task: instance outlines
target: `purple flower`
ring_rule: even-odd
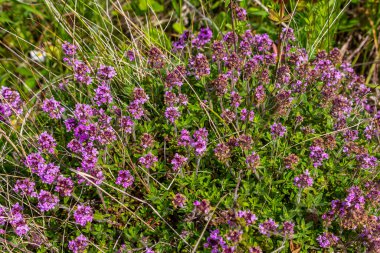
[[[243,233],[243,231],[239,230],[230,230],[228,234],[226,235],[226,239],[232,242],[233,243],[237,243],[241,240],[241,236]]]
[[[289,55],[291,61],[294,62],[298,69],[299,69],[300,66],[303,66],[308,62],[309,58],[309,57],[306,50],[303,47],[302,49],[298,49],[296,52],[292,53],[290,53],[290,57]],[[312,75],[308,76],[311,77],[312,77]]]
[[[253,122],[254,120],[255,114],[253,110],[249,112],[248,120],[249,122]]]
[[[188,97],[184,94],[179,94],[178,97],[179,103],[186,106],[188,103]]]
[[[129,104],[128,109],[129,113],[131,114],[133,118],[138,120],[139,119],[144,116],[144,108],[143,108],[141,103],[136,100],[134,101],[133,101]]]
[[[2,121],[6,122],[8,118],[12,115],[12,111],[8,104],[2,103],[0,103],[0,122]]]
[[[251,148],[252,142],[252,137],[249,135],[243,134],[239,136],[238,140],[238,144],[242,149],[249,150]]]
[[[285,127],[280,123],[274,123],[271,127],[271,134],[273,139],[275,139],[279,137],[283,137],[285,134],[287,130],[286,131],[286,127]]]
[[[257,55],[250,59],[245,63],[243,70],[244,70],[244,78],[248,80],[249,79],[254,75],[256,74],[259,69],[260,65],[260,61],[264,60],[262,59],[260,59],[258,55]]]
[[[45,151],[51,154],[54,154],[54,150],[56,146],[56,142],[54,138],[49,134],[47,132],[43,132],[39,137],[38,143],[39,145],[39,150],[41,151]]]
[[[45,99],[42,106],[42,110],[47,113],[49,113],[50,118],[59,119],[62,117],[62,114],[65,110],[65,108],[61,106],[60,102],[57,101],[53,98],[49,99]]]
[[[175,93],[170,91],[166,91],[164,95],[164,102],[166,105],[173,106],[178,103],[178,99]]]
[[[26,157],[25,162],[24,162],[27,167],[30,168],[33,173],[37,173],[38,169],[38,168],[40,165],[45,163],[45,159],[42,157],[40,153],[31,153]]]
[[[74,113],[75,117],[79,120],[79,122],[83,124],[87,123],[89,119],[93,116],[94,116],[94,111],[90,105],[84,104],[78,104],[80,103],[76,104]]]
[[[206,152],[207,146],[207,141],[206,141],[202,139],[198,139],[198,140],[192,142],[191,144],[194,149],[195,149],[195,153],[197,156],[201,156]]]
[[[80,205],[79,204],[77,208],[74,212],[74,216],[76,223],[82,226],[86,226],[87,222],[89,222],[91,223],[93,219],[93,212],[90,206]]]
[[[213,42],[212,49],[213,51],[212,60],[215,62],[225,61],[227,59],[227,55],[225,47],[221,41],[216,40]]]
[[[167,74],[165,81],[165,86],[171,88],[175,87],[176,86],[180,87],[183,85],[183,81],[186,74],[186,70],[184,66],[180,65],[181,66],[178,66],[172,71]]]
[[[379,130],[372,124],[371,124],[367,126],[364,131],[364,134],[367,140],[370,140],[378,136],[379,136]]]
[[[294,178],[294,185],[298,187],[298,188],[302,188],[311,187],[313,184],[313,178],[311,178],[308,170],[307,169],[304,173]]]
[[[344,140],[347,141],[354,141],[358,139],[359,138],[358,133],[359,135],[359,131],[357,130],[346,130],[348,131],[344,132]]]
[[[320,77],[323,82],[326,83],[327,87],[332,87],[336,85],[340,82],[343,77],[342,73],[338,70],[331,66],[329,68],[329,66],[326,68],[322,68],[320,69],[321,73],[320,72],[321,77]],[[350,106],[352,102],[346,100],[348,99],[341,95],[340,95],[336,97],[339,101],[340,99],[339,103],[345,100],[348,104],[346,105],[345,106],[344,110],[345,110],[349,109],[351,112],[351,108],[347,107],[347,105],[349,105]],[[315,70],[316,69],[317,70],[319,66],[316,66]],[[331,63],[328,59],[327,62]],[[344,113],[349,114],[347,111]],[[333,100],[333,106],[335,102]]]
[[[251,225],[255,223],[257,219],[256,215],[254,214],[250,211],[238,211],[238,216],[239,218],[243,218],[245,221],[247,225]]]
[[[273,234],[277,232],[278,225],[271,219],[268,220],[264,222],[259,224],[259,231],[260,233],[269,237]]]
[[[155,141],[153,136],[151,134],[147,133],[143,133],[141,137],[141,147],[142,145],[143,149],[146,149],[154,146]]]
[[[37,193],[35,191],[35,182],[32,181],[28,178],[21,180],[17,180],[15,185],[13,189],[16,193],[19,193],[24,196],[37,197]]]
[[[72,139],[67,145],[67,148],[71,150],[72,152],[76,153],[80,153],[80,151],[82,147],[82,146],[81,142],[76,139]]]
[[[67,131],[70,132],[75,128],[77,127],[78,123],[76,119],[72,118],[67,118],[69,119],[65,120],[65,126]]]
[[[223,97],[223,95],[227,93],[228,89],[228,85],[229,85],[228,81],[228,77],[227,74],[220,74],[216,79],[212,81],[212,85],[215,90],[216,95],[219,97]]]
[[[153,47],[149,50],[148,55],[148,65],[153,68],[156,69],[160,69],[164,67],[165,63],[165,57],[160,50],[156,47]]]
[[[315,145],[314,145],[310,147],[310,157],[313,161],[313,166],[316,168],[322,165],[322,161],[328,159],[329,157],[330,156],[326,153],[325,153],[323,148],[319,146]]]
[[[190,32],[186,30],[186,31],[183,32],[177,41],[173,42],[172,47],[173,52],[178,52],[185,48],[185,47],[190,36]]]
[[[240,118],[243,122],[244,121],[247,119],[248,114],[248,110],[245,108],[243,108],[240,113]]]
[[[168,107],[165,112],[165,116],[173,125],[175,121],[175,120],[179,118],[181,115],[181,114],[178,109],[177,107]]]
[[[95,89],[95,95],[94,99],[99,107],[100,105],[104,104],[108,104],[111,103],[113,99],[111,93],[110,87],[105,83],[103,83]]]
[[[82,83],[88,85],[92,83],[92,78],[87,75],[91,72],[89,67],[83,62],[78,60],[74,60],[74,77],[77,82]]]
[[[112,66],[106,66],[101,64],[99,68],[98,69],[97,75],[99,79],[103,80],[107,80],[107,81],[112,79],[117,74],[115,70]]]
[[[222,143],[219,143],[214,150],[215,155],[218,159],[220,161],[223,163],[228,162],[226,161],[230,158],[231,154],[230,148],[226,144]]]
[[[19,203],[17,203],[12,206],[10,214],[10,223],[12,226],[15,232],[18,236],[22,236],[26,234],[27,234],[30,229],[25,220],[22,213],[23,208],[21,207]],[[4,210],[1,211],[4,213]],[[4,215],[2,214],[0,213],[0,215]]]
[[[282,66],[277,69],[277,73],[276,77],[277,82],[276,84],[276,88],[280,88],[285,85],[289,83],[291,75],[290,70],[288,66]]]
[[[207,241],[204,245],[204,248],[211,248],[211,252],[213,253],[217,253],[220,252],[219,249],[220,248],[224,249],[227,245],[222,236],[219,236],[219,230],[217,229],[212,231],[211,231],[210,235],[207,239]]]
[[[356,209],[360,209],[364,206],[365,202],[365,197],[364,199],[363,193],[359,187],[355,186],[353,187],[352,187],[348,190],[348,194],[345,200],[344,205],[344,206],[349,207],[353,207]]]
[[[286,220],[283,224],[283,232],[286,236],[291,237],[294,233],[294,226],[295,226],[293,222],[287,221]]]
[[[246,163],[248,167],[249,168],[255,170],[260,163],[260,159],[259,155],[254,152],[252,152],[250,156],[249,154],[246,159]]]
[[[54,163],[50,163],[46,165],[40,165],[39,167],[38,174],[41,179],[41,181],[47,184],[52,184],[58,176],[60,172],[59,168],[60,167],[53,164]]]
[[[175,208],[179,208],[177,207],[183,208],[185,204],[187,199],[186,198],[185,196],[179,193],[177,193],[173,198],[172,202]]]
[[[291,83],[291,87],[293,92],[300,93],[302,93],[306,91],[307,83],[303,82],[299,80],[294,81],[296,82]]]
[[[23,235],[27,234],[30,229],[21,213],[18,213],[13,215],[10,221],[10,225],[11,224],[13,228],[15,233],[19,236],[23,236]]]
[[[223,36],[223,40],[228,47],[232,47],[238,40],[238,35],[234,32],[230,32],[232,31],[228,32]]]
[[[19,203],[16,203],[12,206],[11,210],[11,214],[14,215],[17,213],[22,213],[20,212],[24,209],[23,208]]]
[[[194,139],[201,139],[207,141],[208,133],[207,129],[205,128],[201,128],[197,130],[196,130],[193,135]]]
[[[55,187],[55,191],[59,193],[62,196],[71,196],[73,190],[74,184],[70,177],[67,178],[61,175],[59,175],[57,179],[57,182]]]
[[[341,95],[339,95],[335,97],[332,102],[331,115],[336,118],[338,119],[345,118],[350,115],[350,114],[352,110],[352,100],[351,102],[348,98]]]
[[[112,117],[107,115],[106,111],[102,108],[95,110],[98,117],[98,121],[100,128],[106,128],[111,126]],[[114,112],[117,117],[121,116],[121,110],[116,106],[112,106],[113,114]]]
[[[8,217],[7,216],[7,215],[5,207],[4,207],[0,205],[0,225],[4,225],[6,222]]]
[[[212,30],[208,28],[201,28],[199,33],[197,37],[193,40],[192,41],[192,45],[198,48],[201,48],[211,40],[212,36]]]
[[[243,39],[240,43],[239,50],[240,48],[240,53],[246,56],[250,56],[252,54],[252,50],[251,45],[248,41],[244,40]]]
[[[249,253],[262,253],[262,251],[260,247],[258,246],[253,247],[249,248]]]
[[[298,156],[294,154],[291,154],[284,158],[284,160],[285,168],[290,169],[294,169],[295,165],[298,164],[299,160],[300,160]]]
[[[7,118],[14,114],[19,115],[23,112],[23,108],[22,107],[23,103],[18,92],[11,89],[7,87],[3,86],[4,87],[1,87],[0,95],[1,93],[0,100],[0,120],[3,118]]]
[[[56,196],[51,194],[51,193],[44,190],[41,190],[38,196],[38,205],[37,205],[42,212],[48,211],[52,209],[58,204],[59,200]]]
[[[253,46],[254,38],[252,31],[248,29],[249,30],[247,30],[241,35],[243,40],[244,41],[248,42],[251,46],[252,44]]]
[[[260,103],[264,102],[266,94],[265,96],[265,89],[263,85],[259,85],[255,90],[255,97],[258,104],[262,104]]]
[[[238,7],[236,8],[235,8],[237,19],[238,17],[238,20],[242,21],[246,20],[247,12],[244,8]]]
[[[365,154],[360,154],[356,156],[356,159],[359,163],[360,168],[367,169],[376,167],[378,165],[377,158],[373,156],[367,155],[369,154],[363,153]]]
[[[128,116],[123,116],[122,118],[121,116],[120,122],[120,126],[124,132],[125,131],[127,133],[131,134],[132,132],[132,128],[133,130],[134,123],[130,117]]]
[[[294,32],[292,28],[285,28],[287,27],[283,28],[281,33],[280,35],[280,39],[285,42],[291,41],[295,41],[296,39],[294,35]]]
[[[333,234],[328,232],[324,232],[322,235],[318,236],[317,240],[319,243],[320,247],[324,248],[328,248],[335,245],[339,240],[339,238]]]
[[[188,130],[184,129],[182,130],[181,131],[180,136],[178,141],[178,145],[181,146],[187,147],[188,146],[192,143],[192,139]]]
[[[88,143],[85,147],[82,148],[82,162],[81,164],[84,170],[87,171],[94,169],[98,160],[98,150],[94,147],[92,143]]]
[[[139,160],[140,164],[144,166],[144,167],[148,169],[154,166],[154,164],[158,161],[157,157],[152,154],[153,153],[148,153],[148,154],[144,156],[139,158]]]
[[[155,251],[151,248],[146,248],[146,249],[145,253],[155,253]]]
[[[233,91],[232,90],[230,99],[231,101],[231,106],[236,108],[239,107],[239,106],[241,102],[241,97],[237,92]]]
[[[96,125],[92,124],[87,125],[81,124],[79,124],[74,130],[74,136],[79,143],[83,143],[89,139],[90,139],[90,134],[92,134],[96,133]],[[91,137],[93,137],[92,140],[94,140],[94,136]]]
[[[190,59],[188,65],[190,69],[193,73],[195,75],[196,79],[199,79],[204,76],[208,76],[210,73],[210,69],[207,57],[201,53],[198,53],[198,54]]]
[[[179,169],[183,167],[183,165],[187,162],[188,158],[185,157],[180,155],[177,152],[174,156],[174,157],[171,161],[172,166],[173,164],[173,169],[174,171],[178,171]]]
[[[197,130],[193,133],[194,140],[192,140],[190,144],[194,148],[196,156],[202,156],[205,152],[207,148],[207,140],[208,132],[205,128],[201,128]],[[182,133],[181,134],[182,136]]]
[[[233,52],[234,53],[229,54],[226,60],[225,61],[225,65],[229,71],[228,70],[227,74],[231,79],[234,82],[238,81],[236,76],[235,78],[234,71],[235,70],[240,72],[241,67],[243,66],[242,64],[241,55],[240,57],[237,53]]]
[[[121,185],[125,188],[127,188],[133,185],[134,179],[134,178],[131,174],[129,170],[120,170],[118,174],[118,176],[115,183],[119,185]]]
[[[98,135],[96,139],[98,140],[100,144],[104,145],[109,144],[117,140],[116,134],[113,128],[111,127],[106,127],[108,128],[101,129],[98,133]]]
[[[210,201],[206,199],[201,200],[203,201],[194,201],[193,206],[194,204],[195,211],[202,214],[208,214],[211,210],[211,208]]]
[[[273,42],[269,37],[268,34],[255,34],[252,40],[252,45],[257,48],[258,51],[263,52],[269,51],[272,46]]]
[[[129,60],[129,61],[133,62],[135,59],[135,54],[132,50],[128,50],[126,54]]]
[[[98,185],[102,184],[105,178],[102,171],[100,169],[93,167],[83,167],[83,163],[82,162],[82,167],[77,168],[78,171],[87,173],[89,176],[82,177],[84,176],[79,175],[78,183],[86,183],[86,185],[91,185],[92,183]]]
[[[85,236],[81,234],[76,238],[73,240],[69,241],[68,248],[74,253],[80,253],[84,252],[88,245],[88,240]]]
[[[70,42],[65,41],[62,45],[62,49],[65,55],[70,56],[72,56],[76,54],[77,47],[73,44],[68,43]]]

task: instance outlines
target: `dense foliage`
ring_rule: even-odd
[[[39,90],[29,101],[24,101],[14,87],[1,86],[0,107],[0,131],[6,156],[2,160],[2,179],[0,206],[1,246],[4,251],[63,252],[311,252],[343,251],[348,252],[379,252],[380,244],[378,153],[380,119],[375,92],[365,85],[365,77],[359,76],[336,48],[328,52],[321,50],[314,57],[298,44],[293,29],[285,26],[277,37],[254,32],[247,21],[247,10],[232,4],[233,25],[223,32],[203,26],[196,33],[186,30],[172,42],[169,52],[165,46],[152,43],[146,48],[135,45],[124,52],[122,58],[116,59],[110,54],[108,58],[85,54],[81,42],[62,42],[62,60],[55,62],[63,75],[52,77],[47,87]]]

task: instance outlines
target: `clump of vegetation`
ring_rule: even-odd
[[[198,31],[185,30],[169,43],[157,43],[165,34],[158,34],[156,40],[130,44],[121,49],[115,46],[106,53],[100,46],[112,45],[112,40],[103,42],[103,30],[99,29],[99,41],[64,41],[54,63],[61,73],[51,76],[47,86],[34,94],[29,101],[23,99],[15,88],[2,86],[0,100],[0,128],[3,146],[1,199],[0,204],[1,246],[5,251],[72,252],[190,252],[311,252],[335,250],[349,252],[378,252],[380,244],[378,153],[380,119],[375,90],[366,86],[365,77],[356,74],[354,69],[337,48],[328,51],[320,50],[314,55],[308,50],[299,46],[297,35],[292,28],[283,23],[278,35],[259,34],[248,25],[249,12],[235,3],[230,3],[231,25],[221,31],[200,23]],[[283,12],[279,17],[279,24],[286,20]]]

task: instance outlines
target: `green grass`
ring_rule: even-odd
[[[145,1],[134,1],[122,4],[117,2],[105,4],[101,1],[24,1],[2,1],[0,5],[3,10],[0,15],[0,43],[0,84],[11,83],[27,92],[31,89],[42,88],[36,72],[40,72],[45,78],[49,74],[45,67],[54,67],[54,60],[60,57],[59,48],[63,40],[77,39],[84,48],[84,52],[95,52],[101,57],[111,52],[120,54],[136,44],[143,47],[153,42],[169,49],[169,35],[174,37],[185,29],[195,30],[201,26],[211,26],[216,31],[222,32],[230,27],[230,15],[228,2],[218,1]],[[295,29],[299,45],[314,54],[319,50],[328,50],[336,46],[345,48],[347,55],[356,65],[361,74],[368,74],[367,83],[372,83],[378,79],[377,63],[378,59],[378,29],[380,21],[379,1],[371,0],[361,4],[361,1],[325,0],[320,1],[290,0],[286,6],[284,17],[285,22]],[[250,22],[253,29],[260,33],[265,32],[273,36],[277,35],[281,26],[277,24],[280,5],[270,0],[263,0],[260,5],[255,1],[241,1],[241,6],[247,8]],[[47,61],[39,66],[29,61],[29,52],[37,48],[45,50],[48,55]]]

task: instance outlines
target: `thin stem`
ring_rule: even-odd
[[[196,171],[196,175],[198,175],[199,168],[200,164],[200,159],[202,158],[198,157],[197,158]]]
[[[240,170],[238,176],[236,185],[234,193],[234,206],[236,206],[238,197],[238,192],[241,182],[242,178],[241,177],[242,170]]]
[[[302,194],[302,188],[300,188],[297,195],[297,206],[299,206]]]

